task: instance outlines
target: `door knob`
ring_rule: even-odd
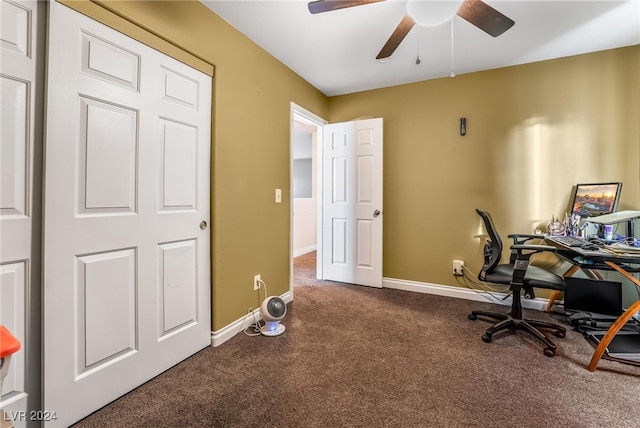
[[[205,230],[207,227],[207,223],[206,221],[202,221],[200,224],[200,228],[201,230]]]
[[[373,216],[374,218],[379,216],[381,213],[381,211],[376,209],[373,213]]]

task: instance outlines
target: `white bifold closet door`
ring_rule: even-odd
[[[40,250],[39,241],[39,182],[42,176],[34,170],[39,166],[39,157],[41,153],[41,131],[36,128],[42,124],[41,112],[42,84],[39,73],[43,46],[38,20],[42,18],[44,10],[43,4],[36,1],[16,1],[0,0],[0,9],[0,231],[0,324],[6,327],[21,343],[21,349],[11,356],[11,362],[3,368],[8,370],[2,388],[0,407],[16,428],[26,427],[29,411],[38,408],[39,362],[39,338],[38,333],[40,321],[39,308],[33,306],[39,303]]]
[[[68,426],[210,344],[211,325],[210,242],[210,159],[211,81],[210,77],[54,1],[50,1],[44,206],[44,408],[57,414],[50,426]]]

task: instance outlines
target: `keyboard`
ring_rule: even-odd
[[[581,238],[570,236],[558,235],[560,236],[554,236],[550,237],[552,240],[569,247],[581,247],[584,245],[590,243],[586,240]]]

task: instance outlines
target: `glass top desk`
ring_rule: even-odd
[[[593,271],[602,270],[615,270],[631,281],[636,287],[640,288],[640,280],[632,274],[640,271],[640,249],[632,247],[606,246],[597,250],[589,250],[579,247],[572,247],[552,236],[548,236],[544,240],[557,248],[557,254],[572,264],[572,268],[564,276],[570,276],[581,268]],[[609,344],[620,330],[640,309],[640,298],[628,308],[613,324],[608,330],[596,348],[588,367],[589,371],[595,371]],[[557,295],[557,293],[550,298],[549,309]]]

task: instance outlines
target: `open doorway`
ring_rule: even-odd
[[[320,159],[322,135],[322,128],[326,121],[301,107],[292,103],[291,112],[291,145],[290,149],[291,173],[291,231],[290,290],[293,294],[294,276],[296,266],[300,269],[304,269],[304,277],[311,276],[316,277],[317,268],[316,257],[318,246],[318,221],[321,210],[321,198],[319,198],[319,186],[318,173],[320,166]]]

